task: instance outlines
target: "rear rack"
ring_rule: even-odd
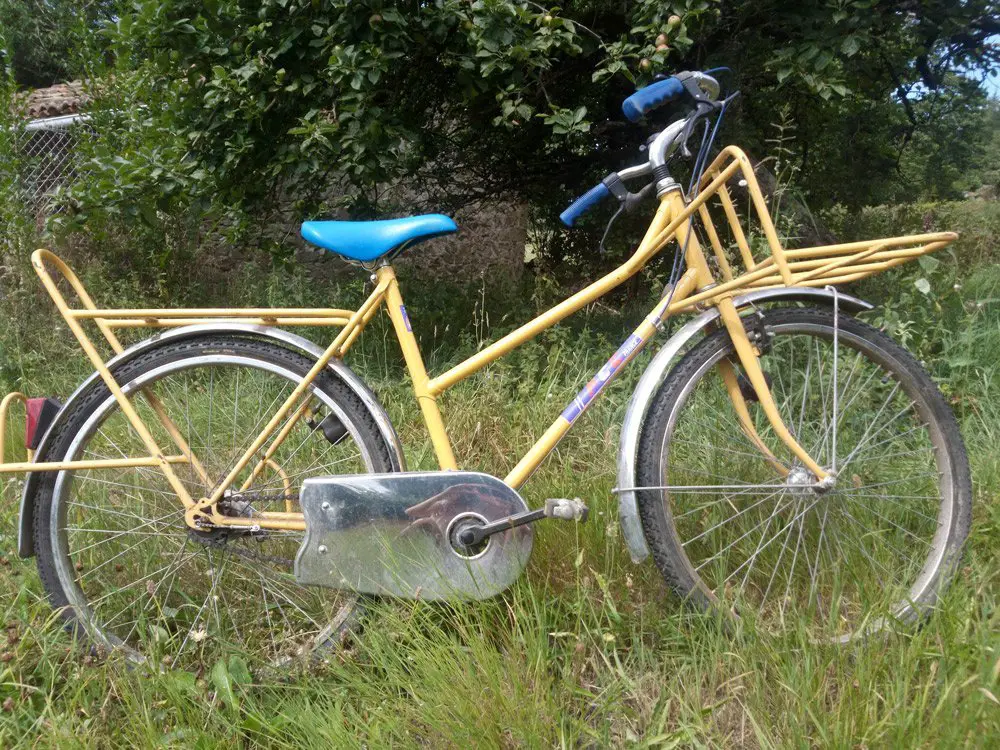
[[[84,328],[84,322],[93,322],[115,355],[125,350],[114,330],[124,328],[172,328],[198,324],[236,322],[265,326],[287,326],[344,327],[350,324],[355,311],[340,309],[284,308],[220,308],[126,309],[98,308],[79,278],[66,263],[51,251],[39,249],[32,254],[32,264],[43,285],[86,355],[106,382],[113,381],[104,361]],[[162,460],[154,456],[103,460],[59,462],[33,462],[33,451],[26,447],[26,461],[6,462],[6,433],[10,407],[20,401],[27,409],[28,397],[18,391],[7,395],[0,403],[0,474],[24,472],[160,465]],[[179,436],[150,393],[145,395],[177,444],[178,455],[163,455],[162,461],[169,464],[190,463],[194,458],[188,447]],[[379,307],[374,305],[362,315],[337,351],[337,357],[343,357]],[[79,301],[79,307],[71,307],[56,280],[60,278],[66,282]]]
[[[112,330],[118,328],[164,328],[216,322],[239,322],[264,325],[301,326],[346,326],[354,310],[297,308],[232,308],[104,309],[98,308],[79,279],[69,266],[51,251],[40,249],[32,253],[32,265],[60,313],[72,328],[72,321],[93,320],[117,354],[123,350]],[[49,270],[49,265],[69,284],[82,304],[82,308],[70,308]]]

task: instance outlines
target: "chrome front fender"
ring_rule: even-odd
[[[220,323],[186,326],[168,330],[133,345],[107,362],[109,369],[118,366],[160,344],[221,333],[233,333],[253,338],[260,338],[315,358],[322,356],[323,349],[307,339],[282,329],[244,323]],[[360,398],[373,418],[383,439],[390,450],[393,471],[406,471],[405,459],[400,441],[386,412],[368,386],[342,361],[333,359],[327,367]],[[17,552],[21,558],[34,556],[32,529],[34,514],[34,497],[40,473],[27,473],[20,508]],[[65,403],[42,438],[35,453],[34,461],[44,461],[52,436],[65,419],[73,404],[100,376],[96,371],[77,388]]]
[[[626,411],[621,433],[618,460],[617,489],[621,527],[632,560],[637,563],[645,559],[649,552],[638,511],[636,494],[634,490],[637,454],[641,428],[653,397],[674,363],[686,345],[719,317],[718,309],[711,308],[689,321],[676,332],[652,359],[638,382]],[[790,287],[752,292],[734,299],[737,309],[756,304],[792,301],[801,301],[833,306],[834,292],[820,288]],[[838,306],[850,314],[873,309],[873,305],[855,297],[837,292]]]

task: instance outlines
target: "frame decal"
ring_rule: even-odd
[[[638,334],[632,333],[608,361],[586,385],[566,408],[561,415],[571,425],[587,408],[591,402],[600,393],[621,367],[637,350],[645,341]]]

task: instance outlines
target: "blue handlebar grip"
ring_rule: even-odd
[[[608,187],[602,182],[590,189],[586,193],[576,200],[560,214],[560,220],[567,226],[572,227],[578,218],[606,198],[612,195]]]
[[[639,90],[623,101],[622,110],[625,116],[632,122],[637,122],[648,112],[681,96],[685,91],[683,84],[675,77],[671,77],[664,80],[653,83]]]

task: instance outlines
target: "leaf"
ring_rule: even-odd
[[[238,707],[238,702],[235,694],[233,688],[231,676],[227,665],[225,661],[221,659],[213,666],[211,673],[211,680],[218,696],[227,706],[234,709]]]
[[[844,39],[841,45],[841,52],[848,57],[855,55],[860,50],[860,43],[858,39],[855,35],[850,35]]]
[[[229,658],[228,666],[231,679],[234,684],[238,686],[246,686],[252,683],[252,677],[248,666],[245,660],[241,656],[234,655]]]
[[[259,733],[263,731],[264,727],[264,723],[260,717],[249,712],[244,719],[242,726],[244,730],[250,733]]]
[[[155,206],[143,202],[139,207],[141,220],[149,227],[156,227],[158,224],[158,218]]]
[[[168,684],[182,694],[194,696],[198,694],[198,689],[195,675],[189,672],[181,670],[171,670],[164,673],[163,678]]]
[[[915,287],[923,294],[928,295],[931,290],[931,286],[928,280],[924,278],[920,278],[914,282]]]
[[[918,257],[918,262],[922,269],[929,274],[935,272],[940,267],[941,263],[939,259],[929,255],[926,255]]]

